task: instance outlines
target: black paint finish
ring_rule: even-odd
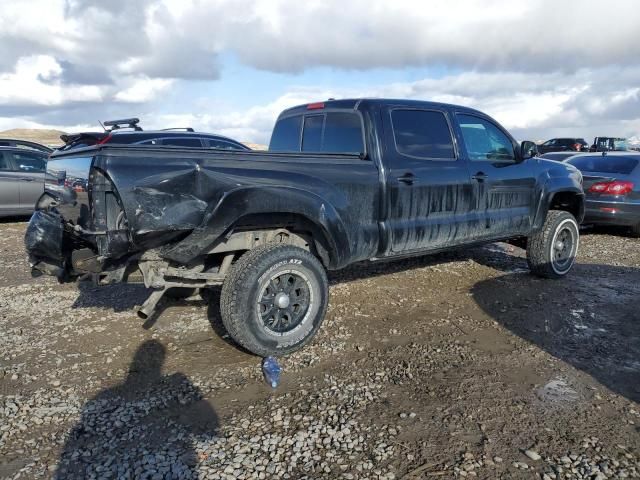
[[[569,165],[537,159],[521,160],[517,142],[504,131],[512,143],[515,160],[508,163],[491,160],[470,161],[455,115],[461,113],[475,115],[500,125],[479,111],[444,104],[402,100],[362,100],[327,101],[323,108],[333,111],[356,111],[361,119],[365,150],[359,154],[205,151],[201,149],[106,145],[53,154],[49,162],[45,195],[56,200],[54,206],[41,202],[40,208],[55,208],[68,224],[83,227],[76,232],[79,237],[101,239],[93,242],[101,255],[112,258],[161,246],[162,257],[183,265],[204,253],[246,216],[283,214],[299,216],[314,226],[314,233],[328,250],[328,268],[336,269],[361,260],[433,251],[460,245],[526,235],[541,227],[546,212],[559,192],[576,196],[582,212],[581,174]],[[412,157],[398,151],[395,145],[390,111],[398,108],[437,111],[446,116],[456,157],[447,160]],[[303,105],[283,112],[282,117],[319,113]],[[108,245],[112,238],[118,246]],[[88,188],[77,187],[84,181]]]

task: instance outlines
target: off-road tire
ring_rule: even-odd
[[[324,318],[328,303],[328,282],[325,269],[319,260],[308,251],[293,246],[274,243],[260,246],[245,253],[232,267],[223,284],[220,301],[222,323],[233,340],[246,349],[259,356],[278,356],[285,355],[301,348],[311,340],[319,328]],[[307,305],[297,326],[290,331],[284,332],[277,332],[269,328],[263,318],[261,301],[270,287],[271,282],[292,274],[301,283],[309,294]]]
[[[540,277],[557,279],[565,276],[570,270],[577,254],[579,243],[579,228],[574,216],[569,212],[557,210],[550,210],[547,214],[543,228],[529,237],[527,244],[527,259],[529,267],[532,273]],[[572,243],[564,264],[556,260],[555,246],[558,236],[565,232],[571,235]]]

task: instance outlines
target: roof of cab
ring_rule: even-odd
[[[431,108],[454,108],[461,111],[465,111],[485,115],[483,112],[467,107],[451,104],[421,100],[399,99],[373,98],[356,98],[352,99],[329,99],[324,101],[312,102],[295,106],[283,111],[280,116],[287,116],[295,114],[331,109],[358,110],[373,105],[414,107]]]

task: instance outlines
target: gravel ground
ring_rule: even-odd
[[[161,316],[144,326],[131,310],[148,294],[143,287],[121,285],[99,288],[82,285],[59,285],[50,278],[31,279],[21,243],[26,223],[3,221],[0,230],[0,478],[198,478],[202,479],[263,478],[416,479],[420,478],[551,479],[589,479],[640,478],[640,241],[609,230],[584,233],[579,261],[569,278],[559,281],[540,280],[527,273],[523,250],[503,244],[386,264],[360,265],[331,275],[331,305],[320,333],[310,346],[282,360],[283,382],[274,392],[261,379],[260,360],[233,345],[224,332],[217,308],[218,290],[186,301],[164,301]]]

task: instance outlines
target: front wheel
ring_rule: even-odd
[[[528,240],[527,247],[527,261],[533,274],[546,278],[560,278],[566,275],[574,264],[578,249],[579,241],[579,227],[573,215],[567,211],[550,210],[547,214],[543,228],[538,232],[534,233]]]
[[[230,336],[239,344],[253,353],[263,356],[288,354],[300,348],[310,341],[320,327],[326,312],[328,301],[328,281],[324,267],[317,258],[307,251],[300,248],[281,244],[267,244],[249,251],[234,264],[222,287],[220,303],[222,321]]]

